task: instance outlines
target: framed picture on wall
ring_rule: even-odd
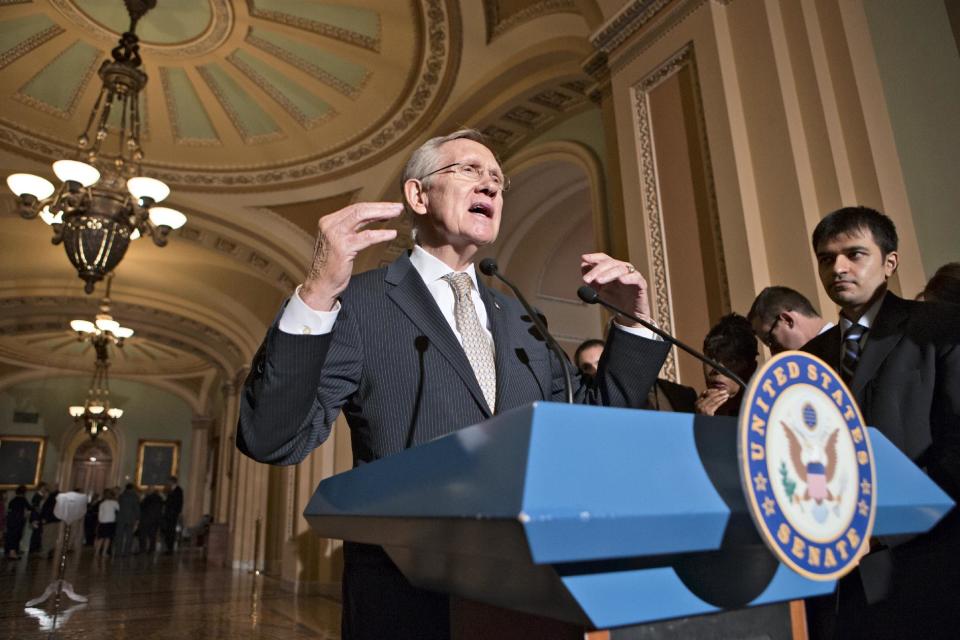
[[[151,486],[167,484],[170,476],[177,475],[179,463],[180,447],[180,440],[139,440],[136,473],[136,483],[138,490],[144,491]]]
[[[0,440],[0,490],[13,489],[22,484],[29,489],[35,489],[40,482],[43,466],[47,438],[40,436],[1,435]]]

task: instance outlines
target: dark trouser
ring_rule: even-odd
[[[176,540],[176,530],[178,517],[171,519],[164,519],[161,530],[166,551],[169,553],[173,551]]]
[[[133,523],[129,522],[117,522],[113,543],[113,551],[115,556],[127,555],[131,550],[133,538]]]
[[[25,521],[22,519],[18,520],[14,519],[9,519],[6,524],[5,542],[4,551],[6,555],[12,551],[19,554],[21,537],[22,537],[25,525]]]
[[[449,598],[443,595],[415,588],[407,580],[380,547],[347,542],[344,545],[343,608],[341,636],[343,640],[446,640],[450,638]]]
[[[139,531],[139,551],[151,553],[156,549],[157,524],[145,526],[141,525]]]

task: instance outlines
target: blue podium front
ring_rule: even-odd
[[[610,628],[811,597],[832,592],[836,582],[816,582],[803,577],[775,559],[758,535],[745,503],[737,463],[737,428],[736,419],[551,403],[534,403],[417,447],[322,481],[304,512],[313,529],[322,536],[382,546],[411,582],[420,587],[593,628]],[[928,531],[949,511],[954,502],[877,431],[869,430],[877,467],[878,509],[873,535],[913,534]]]

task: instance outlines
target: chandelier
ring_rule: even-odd
[[[85,284],[85,293],[92,293],[96,283],[115,269],[124,256],[132,240],[148,234],[158,247],[166,246],[169,232],[186,223],[186,216],[177,210],[158,206],[170,193],[169,187],[159,180],[142,175],[143,151],[140,144],[140,119],[139,96],[149,78],[141,69],[138,39],[134,32],[138,20],[156,5],[156,0],[125,0],[131,20],[129,31],[123,34],[109,59],[104,61],[98,72],[102,87],[84,131],[77,140],[76,159],[62,159],[53,163],[52,170],[61,183],[57,188],[44,177],[18,172],[7,177],[7,184],[17,197],[18,209],[23,218],[32,219],[38,216],[53,229],[52,244],[63,244],[70,261]],[[108,151],[110,134],[114,134],[116,148]]]
[[[84,404],[70,406],[67,411],[74,419],[75,423],[80,426],[95,440],[102,432],[114,427],[123,414],[123,410],[110,405],[109,372],[109,347],[113,345],[122,348],[124,340],[134,335],[133,329],[121,326],[110,314],[110,302],[109,293],[113,275],[107,278],[106,293],[102,301],[94,322],[78,319],[70,322],[70,326],[77,334],[78,340],[88,342],[93,346],[96,356],[95,368]]]

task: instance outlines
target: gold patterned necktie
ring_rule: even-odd
[[[495,407],[496,393],[496,376],[494,360],[494,346],[490,338],[481,326],[472,297],[472,282],[468,273],[450,273],[442,277],[452,288],[455,300],[454,311],[456,327],[462,339],[464,351],[473,370],[489,408],[493,412]]]

